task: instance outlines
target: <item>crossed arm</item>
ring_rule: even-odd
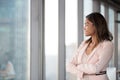
[[[103,47],[103,49],[102,47],[99,53],[98,61],[94,64],[88,64],[90,63],[82,64],[82,63],[78,65],[77,66],[78,62],[77,59],[78,61],[78,51],[71,61],[67,66],[66,70],[71,73],[79,75],[77,74],[82,73],[83,74],[84,73],[91,74],[98,73],[107,65],[108,65],[109,62],[113,54],[113,44],[110,42],[106,43]]]

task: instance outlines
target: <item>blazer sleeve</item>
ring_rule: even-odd
[[[66,64],[66,71],[76,75],[79,73],[80,73],[78,69],[77,70],[78,60],[79,50],[81,49],[84,43],[84,40],[80,45],[76,52],[75,53],[75,54],[72,58],[68,64]]]
[[[112,57],[113,53],[113,46],[112,42],[106,42],[103,47],[104,48],[99,48],[102,49],[98,51],[101,51],[99,53],[99,57],[97,58],[99,58],[98,62],[95,63],[97,64],[90,64],[88,63],[84,64],[80,64],[78,67],[78,69],[84,73],[92,74],[97,73],[98,73],[107,65],[108,65],[109,62]]]

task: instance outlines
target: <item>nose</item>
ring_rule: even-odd
[[[86,30],[86,26],[85,27],[84,25],[83,30]]]

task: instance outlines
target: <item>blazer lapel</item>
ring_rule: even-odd
[[[100,43],[98,46],[96,46],[88,57],[87,61],[89,61],[95,53],[95,51],[100,47]]]
[[[88,45],[89,44],[85,44],[83,48],[79,51],[79,58],[81,64],[83,54],[84,54],[86,49]]]

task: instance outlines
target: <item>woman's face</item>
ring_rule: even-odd
[[[86,18],[85,22],[84,31],[85,36],[91,36],[95,34],[95,29],[96,31],[95,27],[91,21],[90,21]]]

